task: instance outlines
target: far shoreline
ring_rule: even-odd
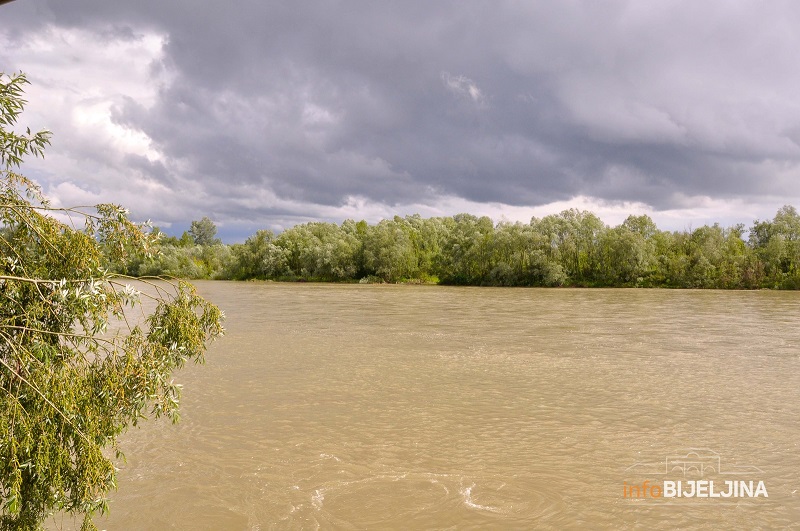
[[[527,289],[570,290],[655,290],[682,291],[709,291],[732,292],[791,292],[800,291],[796,289],[774,288],[765,287],[749,288],[697,287],[667,286],[647,286],[605,285],[601,286],[581,285],[565,285],[555,286],[533,285],[512,285],[508,286],[498,285],[454,284],[426,282],[372,282],[350,281],[333,281],[314,279],[284,280],[272,279],[216,279],[201,278],[197,279],[177,279],[188,283],[205,282],[223,283],[227,282],[241,284],[251,283],[258,284],[303,285],[310,285],[319,286],[323,285],[340,286],[344,285],[353,286],[379,286],[388,287],[393,286],[416,287],[478,288]]]

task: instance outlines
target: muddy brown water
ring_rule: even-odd
[[[752,528],[800,528],[800,293],[597,289],[520,289],[200,282],[199,291],[227,311],[227,335],[210,348],[205,366],[189,367],[176,375],[184,387],[181,423],[148,422],[126,434],[121,443],[128,457],[119,474],[119,490],[111,494],[111,514],[96,521],[105,529],[315,529]],[[769,497],[660,497],[626,496],[628,486],[661,485],[664,480],[715,480],[717,492],[729,478],[763,483]]]

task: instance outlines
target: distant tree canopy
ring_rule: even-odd
[[[217,228],[213,221],[207,217],[203,217],[200,221],[192,221],[190,229],[188,232],[193,239],[195,244],[202,246],[208,246],[216,243],[220,243],[220,240],[216,239]]]
[[[139,281],[136,287],[106,269],[106,264],[128,264],[126,252],[134,250],[145,257],[152,242],[148,234],[128,220],[126,211],[117,205],[98,205],[94,210],[53,209],[35,184],[16,172],[25,156],[41,156],[51,134],[47,131],[20,134],[12,130],[26,102],[21,98],[26,80],[22,74],[7,77],[0,73],[0,530],[37,530],[48,515],[57,510],[84,516],[82,529],[95,529],[90,516],[107,510],[106,493],[116,485],[116,471],[111,456],[121,457],[116,437],[149,414],[177,419],[180,389],[172,380],[171,373],[189,360],[202,361],[207,341],[221,334],[221,311],[198,296],[189,284]],[[80,231],[55,219],[54,212],[84,221]]]
[[[525,223],[494,222],[489,218],[463,214],[447,217],[422,218],[417,215],[383,220],[373,225],[348,219],[341,224],[315,222],[298,225],[277,235],[262,229],[241,244],[192,244],[165,237],[154,259],[138,257],[122,265],[127,274],[168,274],[180,277],[196,278],[438,283],[464,285],[508,286],[596,286],[753,289],[759,288],[800,289],[800,216],[793,206],[783,206],[770,221],[756,221],[748,231],[742,224],[726,228],[716,224],[687,231],[661,231],[647,215],[632,215],[617,227],[609,227],[592,212],[571,209]]]

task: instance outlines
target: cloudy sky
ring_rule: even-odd
[[[613,226],[632,213],[648,213],[662,228],[681,229],[716,221],[726,225],[771,217],[782,204],[800,205],[800,15],[800,4],[790,1],[480,1],[269,1],[209,2],[202,0],[111,2],[104,0],[18,0],[0,7],[0,71],[25,71],[32,83],[27,93],[30,103],[20,125],[53,130],[53,143],[44,161],[32,161],[24,168],[59,205],[122,202],[139,219],[148,219],[178,235],[195,219],[211,216],[227,241],[239,241],[259,228],[280,229],[310,220],[379,219],[397,214],[448,215],[463,212],[522,222],[573,207],[592,210]]]

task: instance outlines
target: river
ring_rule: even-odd
[[[209,349],[206,365],[188,367],[175,375],[184,386],[181,423],[148,422],[124,435],[121,445],[127,456],[119,474],[119,490],[111,494],[111,514],[96,521],[100,529],[243,529],[343,529],[708,528],[783,528],[800,523],[800,293],[614,289],[517,289],[416,286],[198,282],[200,292],[225,310],[227,334]],[[681,480],[684,487],[712,480],[718,494],[727,479],[762,482],[768,496],[662,496],[666,480]]]

